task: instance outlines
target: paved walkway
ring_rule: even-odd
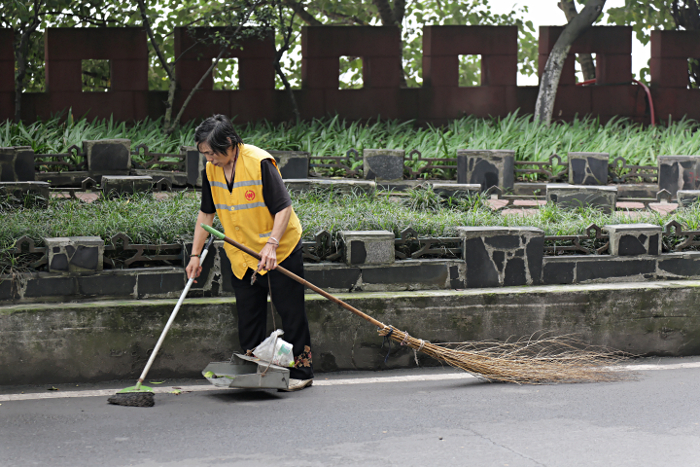
[[[231,466],[436,466],[699,466],[700,438],[700,358],[658,359],[636,362],[636,378],[613,383],[525,386],[484,383],[471,376],[445,368],[368,373],[322,374],[313,387],[300,392],[220,390],[196,381],[168,381],[159,386],[154,408],[117,407],[106,404],[106,396],[134,381],[95,386],[62,385],[49,392],[47,387],[0,388],[0,465],[187,467],[220,465]]]

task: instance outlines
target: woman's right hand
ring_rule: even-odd
[[[187,275],[188,279],[197,278],[201,274],[202,268],[200,262],[200,258],[196,256],[192,256],[186,268]]]

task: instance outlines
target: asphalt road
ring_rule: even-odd
[[[0,388],[0,466],[153,466],[176,467],[205,466],[515,466],[700,466],[700,359],[646,360],[634,380],[610,383],[527,386],[486,383],[448,369],[332,374],[320,375],[314,387],[293,394],[271,391],[213,390],[207,385],[195,386],[193,391],[170,395],[173,384],[185,389],[201,381],[169,381],[159,386],[155,408],[133,408],[107,405],[105,393],[111,393],[113,389],[133,385],[133,381],[100,386],[63,385],[53,392],[44,387]],[[21,396],[29,400],[9,400]]]

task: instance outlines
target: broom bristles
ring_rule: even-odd
[[[555,337],[546,337],[535,334],[529,338],[510,342],[476,342],[448,343],[439,345],[415,338],[404,332],[392,327],[379,328],[379,334],[425,354],[439,361],[494,382],[508,382],[521,384],[570,383],[616,381],[625,377],[624,373],[614,370],[609,366],[620,362],[629,356],[623,352],[584,344],[570,335]]]

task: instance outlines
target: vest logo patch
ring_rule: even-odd
[[[245,198],[249,201],[251,201],[255,199],[255,195],[254,191],[250,190],[247,190],[245,194]]]

